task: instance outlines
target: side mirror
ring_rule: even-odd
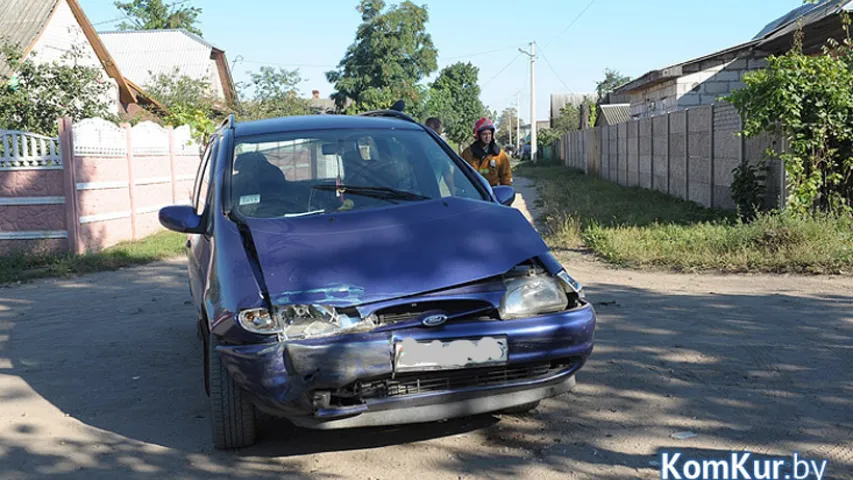
[[[511,206],[515,199],[516,193],[514,187],[505,185],[502,185],[493,187],[493,191],[497,200],[501,204],[505,206]]]
[[[184,205],[176,205],[162,208],[159,212],[159,222],[166,228],[170,230],[182,233],[195,234],[203,233],[204,230],[201,224],[201,217],[197,214],[192,206]]]

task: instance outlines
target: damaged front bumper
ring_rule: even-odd
[[[221,346],[216,347],[235,382],[250,393],[259,409],[277,417],[284,417],[301,426],[326,429],[424,422],[495,411],[551,397],[570,390],[574,385],[574,375],[583,365],[594,347],[595,312],[590,304],[572,310],[524,319],[483,321],[449,322],[439,327],[414,327],[263,344]],[[506,339],[508,354],[505,364],[476,368],[414,372],[395,372],[393,345],[408,338],[421,342],[499,337]]]

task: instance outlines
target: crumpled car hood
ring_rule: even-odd
[[[352,306],[448,288],[502,274],[519,263],[547,252],[548,248],[537,233],[518,210],[491,203],[452,197],[400,205],[388,208],[298,218],[245,220],[253,237],[267,289],[274,304],[301,303],[322,303],[337,306]]]

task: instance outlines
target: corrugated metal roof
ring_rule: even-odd
[[[144,88],[152,78],[160,74],[172,74],[175,68],[179,69],[182,75],[197,79],[219,80],[216,64],[212,57],[213,46],[199,37],[182,29],[156,30],[105,32],[98,35],[126,77]]]
[[[599,105],[600,113],[596,119],[596,127],[602,124],[607,125],[615,125],[629,122],[632,118],[630,104],[604,104]]]
[[[803,25],[811,25],[821,21],[825,18],[838,14],[845,10],[851,10],[853,7],[853,0],[825,0],[815,4],[809,4],[793,10],[786,15],[766,26],[755,38],[762,39],[762,43],[769,43],[781,37],[791,34],[796,31],[801,19]]]
[[[179,32],[212,49],[220,50],[220,49],[202,37],[187,30],[182,28],[176,29],[161,29],[139,30],[119,30],[98,32],[101,36],[105,35],[128,34],[158,34]]]
[[[781,33],[781,30],[791,31],[795,30],[799,19],[802,19],[804,24],[809,24],[819,20],[828,15],[837,14],[845,5],[849,4],[851,0],[824,0],[817,3],[811,4],[805,4],[794,9],[765,26],[753,39],[755,40],[763,38],[774,32]]]
[[[32,45],[37,39],[45,27],[51,15],[57,4],[58,0],[2,0],[3,5],[0,9],[0,42],[8,42],[19,47],[23,52],[27,52]],[[4,77],[10,74],[10,69],[6,62],[0,62],[0,76]]]

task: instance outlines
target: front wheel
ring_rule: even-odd
[[[244,391],[236,384],[222,362],[219,354],[215,348],[218,344],[217,338],[212,334],[208,337],[207,348],[207,359],[209,390],[209,401],[211,413],[211,422],[214,444],[217,449],[233,449],[246,447],[255,443],[256,434],[255,415],[255,408]]]

